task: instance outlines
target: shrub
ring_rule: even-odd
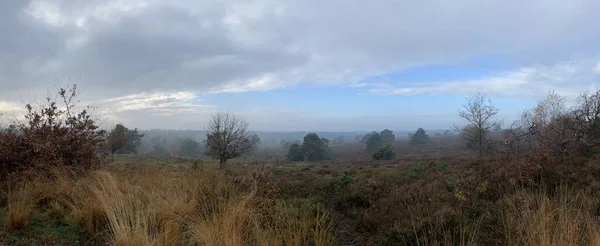
[[[395,158],[396,157],[396,153],[395,153],[391,144],[387,144],[372,155],[372,159],[377,160],[391,160]]]
[[[342,190],[348,185],[354,183],[354,179],[348,172],[344,172],[344,175],[340,180],[338,184],[337,189],[338,192]]]
[[[37,110],[30,104],[26,105],[25,121],[16,121],[6,129],[0,132],[0,178],[12,173],[34,168],[39,169],[44,167],[59,166],[65,166],[77,168],[88,168],[100,162],[101,158],[98,153],[104,142],[104,131],[99,129],[89,112],[90,106],[78,111],[74,101],[77,94],[77,88],[74,84],[69,90],[61,88],[57,91],[58,97],[63,101],[59,103],[55,99],[47,98],[45,104],[40,105]]]
[[[440,171],[443,171],[447,170],[449,165],[448,166],[448,161],[446,160],[440,160],[437,162],[436,169]]]
[[[421,160],[415,165],[414,165],[410,168],[408,173],[408,177],[412,179],[419,179],[423,178],[425,170],[425,167]]]
[[[449,178],[446,180],[446,184],[449,189],[452,190],[456,189],[458,187],[458,183],[457,179],[452,177],[453,178]]]

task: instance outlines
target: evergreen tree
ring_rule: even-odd
[[[291,145],[288,151],[287,158],[289,161],[298,162],[304,161],[304,154],[300,145],[296,143],[295,143]]]
[[[396,157],[396,153],[394,152],[393,147],[391,144],[387,144],[382,148],[380,149],[372,155],[372,159],[375,160],[391,160],[395,158]]]
[[[430,139],[423,128],[419,128],[411,138],[411,144],[425,144],[430,142]]]
[[[393,144],[395,140],[395,136],[391,130],[387,129],[384,130],[380,132],[380,137],[383,144]]]
[[[369,139],[367,139],[366,144],[366,148],[367,152],[371,153],[375,153],[378,150],[383,146],[383,142],[382,141],[379,133],[375,132],[373,133],[371,133]]]
[[[302,151],[306,157],[306,160],[311,161],[327,160],[331,158],[331,151],[327,145],[316,133],[309,133],[304,137],[304,141],[302,145]]]

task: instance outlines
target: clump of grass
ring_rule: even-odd
[[[37,202],[39,199],[39,192],[38,188],[31,183],[26,183],[14,190],[9,189],[8,196],[7,207],[8,211],[7,216],[4,227],[6,231],[10,231],[23,229],[26,227],[29,217],[33,211]]]
[[[47,215],[56,218],[67,216],[86,229],[92,238],[114,245],[187,245],[191,244],[216,245],[332,245],[333,235],[331,224],[332,218],[320,208],[314,208],[319,212],[301,212],[304,210],[288,207],[275,197],[263,197],[256,192],[260,186],[257,180],[243,174],[228,175],[223,171],[210,170],[206,171],[173,168],[154,165],[135,168],[127,165],[123,165],[72,176],[57,171],[51,177],[23,184],[10,195],[6,227],[10,230],[24,229],[29,217],[39,200],[40,206],[48,206],[52,208],[43,211],[55,211]],[[318,206],[311,201],[306,199],[306,203]],[[271,203],[264,199],[274,199]]]
[[[502,201],[502,208],[501,212],[504,240],[506,245],[600,245],[600,227],[594,219],[594,212],[598,204],[598,199],[561,185],[554,194],[549,195],[541,190],[536,192],[521,190],[512,195],[505,197]]]

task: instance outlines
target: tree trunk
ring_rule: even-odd
[[[219,167],[220,168],[224,168],[225,164],[225,162],[228,160],[225,158],[220,158]]]
[[[111,153],[111,162],[114,162],[114,155],[115,151],[113,150]]]

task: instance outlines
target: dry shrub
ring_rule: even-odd
[[[594,212],[598,204],[598,200],[581,192],[575,191],[564,186],[560,186],[552,197],[542,191],[534,192],[523,190],[504,198],[501,202],[502,208],[501,212],[502,224],[505,245],[600,245],[600,227],[595,220]]]
[[[30,104],[24,105],[27,111],[22,122],[17,120],[7,129],[0,131],[0,178],[4,178],[9,174],[33,169],[37,171],[53,166],[67,166],[79,168],[88,168],[99,163],[101,159],[97,152],[104,141],[103,135],[104,131],[100,130],[93,119],[89,107],[79,110],[76,105],[77,87],[74,85],[67,89],[59,88],[57,92],[57,99],[47,98],[45,103],[36,108]]]

